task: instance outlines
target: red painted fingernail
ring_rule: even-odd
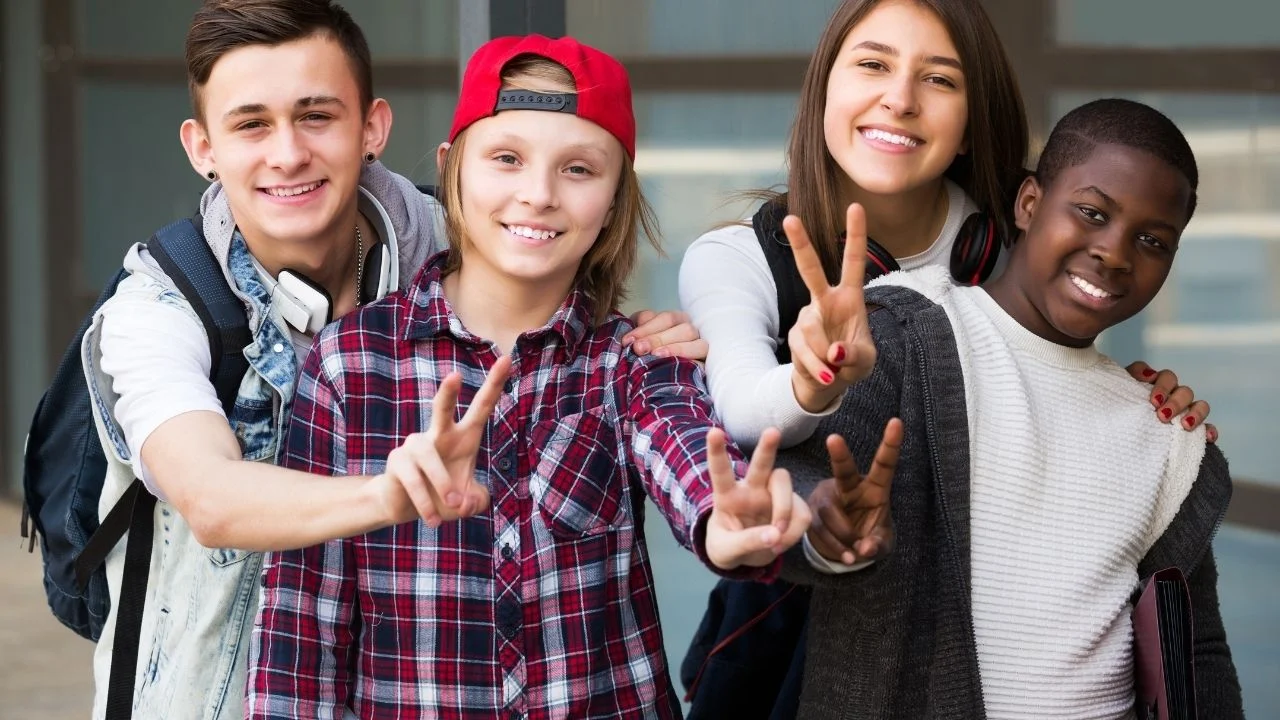
[[[1148,378],[1153,377],[1157,374],[1152,368],[1147,368],[1142,371],[1143,377]]]
[[[1165,395],[1158,393],[1153,397],[1157,405],[1162,405],[1165,401]]]
[[[837,345],[835,353],[835,362],[840,363],[845,359],[846,355],[843,345]]]
[[[825,370],[820,373],[819,378],[823,384],[831,384],[834,379],[834,375],[830,372]]]
[[[1160,411],[1161,415],[1166,419],[1170,419],[1173,413],[1170,408],[1162,408]]]
[[[1188,416],[1183,419],[1183,423],[1187,428],[1191,428],[1195,423],[1195,418],[1191,416]]]

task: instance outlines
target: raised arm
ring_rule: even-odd
[[[694,363],[675,359],[639,358],[633,362],[628,378],[629,396],[624,407],[623,430],[633,472],[671,527],[677,540],[718,572],[744,578],[769,576],[777,555],[798,541],[808,524],[808,510],[791,489],[789,476],[773,468],[779,433],[767,430],[749,466],[741,453],[716,426],[699,368]]]
[[[411,436],[389,456],[386,470],[377,476],[349,476],[342,458],[320,457],[309,444],[295,451],[291,468],[246,459],[208,379],[210,360],[204,330],[194,316],[177,303],[161,301],[122,283],[124,290],[103,308],[98,359],[116,397],[113,421],[126,443],[117,450],[131,462],[135,471],[158,496],[176,507],[201,545],[252,550],[282,550],[310,546],[335,538],[348,537],[420,517],[436,522],[475,512],[488,505],[479,492],[465,491],[467,506],[436,503],[428,473],[412,459],[421,456],[425,433]],[[308,357],[309,369],[295,387],[294,424],[311,422],[314,439],[335,431],[300,415],[304,412],[330,413],[307,393],[318,392],[320,359],[341,349],[323,333]],[[272,415],[261,432],[272,432],[278,419]],[[466,430],[472,423],[457,423],[449,428]],[[338,402],[340,392],[327,399]]]
[[[402,507],[406,516],[417,510],[430,528],[438,528],[442,523],[472,516],[487,509],[490,503],[489,490],[475,479],[475,468],[480,445],[486,431],[486,426],[501,395],[503,385],[511,371],[511,357],[505,355],[496,361],[461,419],[455,419],[462,382],[459,372],[450,373],[440,385],[432,402],[431,422],[428,430],[408,436],[401,445],[389,455],[385,472],[377,477],[385,480],[393,495],[402,488],[413,507]]]
[[[772,565],[781,554],[796,543],[809,525],[811,518],[807,505],[792,490],[789,472],[774,467],[779,436],[775,429],[766,430],[755,450],[744,478],[735,471],[727,453],[727,441],[722,430],[715,428],[708,432],[709,471],[713,487],[713,509],[706,523],[705,542],[707,556],[718,569],[730,571],[740,567],[763,567]]]
[[[893,542],[891,514],[886,513],[891,483],[903,481],[903,473],[928,472],[921,454],[925,452],[924,427],[895,420],[902,411],[902,388],[907,348],[902,328],[888,309],[868,313],[869,328],[876,345],[876,363],[869,376],[853,385],[842,398],[839,426],[833,422],[822,426],[822,434],[780,455],[778,464],[791,472],[796,492],[806,499],[814,516],[806,548],[795,548],[785,556],[782,572],[784,579],[802,583],[836,582],[831,573],[847,571],[863,560],[877,557]],[[869,469],[866,476],[857,473],[860,468]]]
[[[692,244],[681,261],[679,287],[681,304],[708,345],[706,372],[716,410],[731,438],[743,447],[753,447],[766,429],[773,426],[781,432],[781,445],[788,448],[810,436],[822,417],[805,411],[798,402],[792,388],[790,364],[780,365],[775,355],[782,332],[779,327],[777,291],[768,263],[750,227],[732,226],[707,233]]]
[[[208,378],[210,362],[205,330],[194,316],[177,305],[138,291],[145,278],[135,278],[102,309],[98,363],[116,397],[114,419],[127,447],[119,449],[151,489],[174,506],[191,527],[197,541],[206,546],[261,550],[306,546],[385,524],[385,509],[365,478],[318,478],[263,462],[247,462]],[[292,522],[280,523],[280,517],[290,517]]]

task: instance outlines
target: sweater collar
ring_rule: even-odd
[[[1080,348],[1069,347],[1042,338],[1020,324],[999,305],[983,288],[957,288],[957,290],[970,292],[977,305],[990,319],[1008,346],[1055,367],[1070,370],[1081,370],[1090,368],[1101,362],[1106,357],[1096,348],[1096,343]]]

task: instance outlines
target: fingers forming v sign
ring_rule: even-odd
[[[780,438],[777,429],[769,429],[762,436],[743,480],[737,480],[726,450],[726,438],[723,430],[713,429],[708,434],[709,469],[713,485],[714,507],[706,530],[706,550],[708,557],[716,566],[727,570],[743,565],[758,567],[768,565],[782,552],[797,542],[809,525],[810,515],[807,505],[793,492],[789,472],[773,467]]]
[[[845,440],[837,434],[827,438],[827,448],[831,459],[835,496],[832,502],[818,509],[821,531],[830,534],[823,544],[830,546],[832,539],[842,548],[841,559],[845,564],[876,558],[890,551],[893,543],[893,531],[890,501],[892,482],[900,454],[903,432],[902,422],[896,418],[889,421],[871,467],[865,475],[861,474]]]
[[[475,479],[476,460],[487,422],[501,396],[503,384],[510,373],[511,361],[507,355],[496,362],[462,418],[455,421],[462,377],[454,371],[441,383],[433,400],[431,424],[426,432],[412,435],[388,457],[386,474],[401,485],[418,513],[430,526],[436,527],[441,523],[476,514],[489,506],[488,490]]]
[[[846,212],[846,239],[839,282],[834,286],[829,284],[816,251],[800,219],[794,216],[784,218],[783,227],[792,248],[797,268],[810,294],[811,301],[800,313],[788,336],[798,387],[798,397],[808,410],[816,411],[829,404],[851,384],[867,376],[875,365],[876,352],[869,328],[863,290],[867,243],[865,213],[860,205],[852,204]],[[806,400],[821,404],[811,408]]]

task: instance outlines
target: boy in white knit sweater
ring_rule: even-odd
[[[808,349],[826,358],[830,338],[853,338],[856,353],[875,364],[870,376],[854,385],[812,441],[780,457],[815,512],[803,549],[787,564],[789,578],[815,585],[800,715],[807,718],[1034,717],[1133,718],[1134,702],[1131,608],[1140,581],[1156,570],[1176,565],[1187,575],[1194,610],[1195,664],[1200,717],[1242,717],[1240,692],[1217,606],[1216,573],[1210,545],[1231,493],[1224,457],[1203,435],[1156,422],[1137,402],[1145,389],[1093,345],[1100,332],[1138,313],[1156,296],[1169,273],[1183,231],[1195,208],[1198,174],[1192,151],[1177,126],[1151,107],[1125,100],[1099,100],[1070,112],[1054,127],[1034,175],[1023,183],[1013,207],[1019,234],[1004,274],[984,288],[955,288],[944,273],[925,269],[886,276],[849,300],[839,318],[810,305],[800,318]],[[797,260],[815,298],[830,290],[803,238],[793,239]],[[846,253],[857,258],[864,252],[860,212],[851,208]],[[859,463],[873,468],[865,478],[857,473]]]

